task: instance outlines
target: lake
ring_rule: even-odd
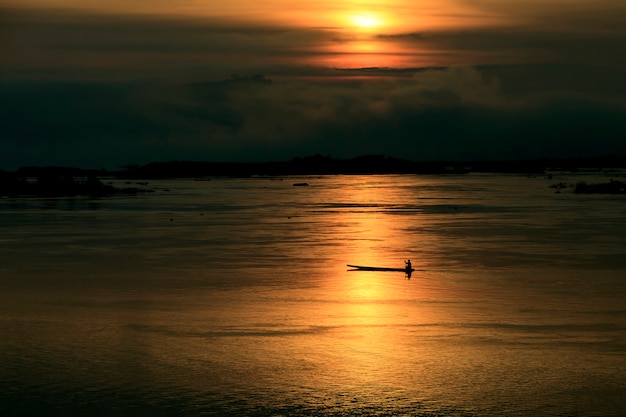
[[[467,175],[391,175],[236,178],[149,180],[154,193],[106,198],[0,199],[0,415],[9,416],[626,416],[626,196],[582,195],[549,187],[555,183],[602,182],[611,178],[603,173],[555,174],[553,178],[471,173]],[[402,272],[348,271],[347,264],[400,268],[408,258],[416,270],[409,278]]]

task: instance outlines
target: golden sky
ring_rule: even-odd
[[[311,26],[329,26],[348,24],[350,16],[363,13],[380,17],[385,24],[397,24],[404,28],[413,24],[440,25],[465,25],[471,22],[502,22],[512,19],[517,20],[540,15],[569,14],[587,10],[612,10],[624,3],[618,0],[426,0],[419,1],[407,0],[352,0],[340,1],[318,0],[302,0],[295,2],[288,0],[231,0],[227,1],[205,0],[53,0],[3,0],[4,4],[13,7],[30,7],[93,11],[117,14],[121,13],[206,16],[232,16],[273,21],[290,21],[298,25]]]
[[[398,31],[444,27],[461,27],[500,24],[509,20],[509,16],[497,7],[492,7],[486,2],[471,2],[460,0],[438,1],[432,0],[416,1],[398,0],[340,1],[316,0],[303,0],[296,2],[285,0],[254,1],[248,0],[213,1],[209,0],[156,0],[150,1],[102,0],[9,0],[4,2],[12,6],[47,8],[88,11],[101,13],[206,17],[235,18],[241,20],[279,24],[301,27],[330,27],[351,30],[375,29],[390,31]],[[514,1],[504,1],[511,6],[509,10],[518,13],[522,10]],[[522,3],[525,9],[533,10],[532,1]],[[546,1],[535,4],[545,6]],[[555,2],[560,0],[547,0]]]
[[[92,49],[82,44],[89,62],[98,61],[112,65],[116,59],[126,62],[138,59],[137,52],[142,52],[145,62],[159,62],[158,55],[170,50],[180,46],[179,51],[187,62],[210,59],[233,62],[232,68],[243,62],[253,63],[266,74],[268,66],[298,66],[336,68],[403,68],[458,65],[510,64],[568,60],[612,63],[615,50],[610,40],[624,35],[626,2],[619,0],[394,0],[339,1],[319,0],[256,0],[149,0],[0,0],[0,4],[13,9],[36,10],[43,16],[51,10],[68,15],[62,18],[75,26],[82,20],[84,27],[75,30],[94,42]],[[128,34],[102,19],[113,18],[136,19],[137,33],[143,26],[141,20],[176,19],[178,27],[169,24],[159,32],[153,25],[152,32]],[[63,38],[70,29],[46,33],[40,25],[34,33],[42,33],[40,43],[51,43],[58,37],[60,44],[46,50],[72,49],[77,40]],[[18,24],[13,39],[20,38],[11,46],[16,47],[33,38],[26,25]],[[106,39],[110,39],[106,58],[101,50]],[[124,56],[129,45],[136,49],[131,57]],[[114,57],[110,48],[123,45],[117,53]],[[136,51],[142,41],[148,50]],[[196,55],[188,52],[189,45],[194,45]],[[98,57],[88,58],[93,51],[99,51]],[[189,24],[198,29],[191,34]],[[603,45],[610,45],[605,54]],[[172,61],[162,63],[168,67]]]

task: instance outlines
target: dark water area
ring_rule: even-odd
[[[385,175],[150,181],[156,193],[102,198],[0,198],[0,412],[1,416],[540,416],[625,416],[626,407],[626,199],[623,195],[580,195],[548,187],[553,183],[608,180],[600,174],[558,174],[551,180],[540,177],[471,174],[442,176]],[[408,258],[416,270],[409,279],[403,272],[348,271],[347,264],[402,268]]]

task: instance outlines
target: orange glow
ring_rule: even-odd
[[[357,39],[344,42],[329,43],[321,46],[319,49],[320,54],[313,57],[309,64],[315,65],[315,64],[333,68],[355,68],[378,67],[399,67],[416,65],[420,63],[428,63],[428,57],[420,57],[418,51],[408,51],[401,45],[386,42],[370,38],[366,39]]]
[[[123,0],[3,0],[12,7],[72,10],[89,13],[128,16],[136,18],[172,18],[175,22],[173,26],[189,24],[187,18],[202,35],[202,42],[192,39],[201,51],[206,46],[206,52],[186,52],[172,61],[170,53],[158,55],[158,45],[153,45],[136,58],[139,63],[147,56],[156,60],[154,67],[185,67],[185,59],[191,62],[223,62],[238,72],[244,67],[302,66],[333,68],[412,68],[416,67],[488,63],[492,61],[507,62],[507,52],[496,51],[497,57],[488,56],[491,51],[458,50],[442,41],[443,46],[428,36],[429,32],[452,30],[456,33],[468,28],[519,25],[523,19],[506,13],[482,12],[479,6],[458,0],[447,2],[428,0],[413,3],[406,0],[347,0],[339,3],[328,0],[302,0],[296,4],[287,0],[269,0],[265,2],[246,0],[213,3],[204,1],[155,0],[148,3]],[[191,30],[175,33],[181,40],[172,40],[185,45]],[[127,63],[121,54],[110,53],[111,61]],[[51,57],[48,62],[67,62]],[[121,45],[129,39],[117,39]],[[146,40],[150,42],[151,35],[146,35]],[[217,30],[204,30],[216,26]],[[159,59],[167,62],[164,66]],[[74,59],[82,59],[77,54]]]
[[[159,16],[191,16],[199,18],[213,17],[265,25],[277,24],[305,28],[336,28],[340,30],[365,31],[383,30],[389,33],[399,33],[433,29],[439,27],[456,27],[480,25],[495,21],[502,23],[503,18],[493,14],[476,14],[477,7],[468,6],[465,2],[455,1],[443,4],[434,0],[426,0],[418,2],[410,2],[406,0],[369,0],[365,10],[363,1],[349,1],[338,3],[324,0],[303,0],[297,4],[287,0],[273,0],[265,2],[254,2],[250,0],[234,0],[216,3],[203,1],[165,0],[155,0],[148,3],[123,0],[3,0],[6,5],[23,8],[34,7],[50,9],[76,10],[99,13]]]

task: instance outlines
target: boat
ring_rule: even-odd
[[[413,268],[397,268],[375,267],[367,266],[349,265],[348,263],[347,267],[353,268],[352,271],[376,271],[399,272],[403,272],[408,273],[413,272],[416,270]]]

